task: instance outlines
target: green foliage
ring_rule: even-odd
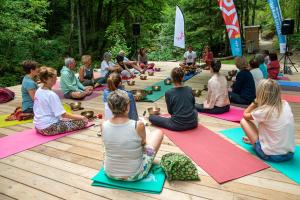
[[[123,22],[113,22],[107,29],[105,33],[105,37],[108,41],[111,47],[109,50],[109,52],[111,52],[114,58],[115,57],[116,57],[121,50],[123,50],[126,52],[130,52],[130,48],[128,47],[127,46],[125,38],[125,27]]]

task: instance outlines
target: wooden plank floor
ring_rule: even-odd
[[[44,199],[144,199],[168,199],[177,200],[220,199],[225,200],[240,199],[273,199],[271,200],[291,199],[300,200],[300,185],[298,185],[274,169],[270,168],[256,173],[221,185],[216,182],[198,166],[199,175],[202,181],[185,182],[177,181],[170,182],[166,181],[163,191],[160,195],[147,194],[101,188],[90,186],[92,177],[96,174],[98,170],[103,164],[103,146],[101,137],[96,137],[97,127],[90,128],[54,141],[44,144],[0,160],[0,199]],[[150,77],[147,81],[136,79],[136,85],[130,87],[126,85],[126,89],[143,88],[163,79],[169,75],[171,69],[179,64],[172,62],[160,62],[156,64],[161,67],[162,71],[156,73],[154,77]],[[208,128],[214,131],[240,126],[238,124],[229,122],[201,115],[198,121]],[[9,88],[16,92],[16,99],[8,103],[0,105],[0,114],[11,113],[21,102],[20,85]],[[156,157],[155,161],[159,162],[161,156],[169,152],[183,152],[165,136],[161,148]],[[87,110],[93,110],[97,113],[103,112],[102,95],[89,101],[83,101],[83,107]],[[188,81],[186,85],[201,89],[203,88],[203,84],[207,84],[210,74],[206,71]],[[23,124],[4,128],[0,128],[0,138],[26,129],[33,128],[33,124]],[[297,144],[300,144],[300,104],[290,103],[294,113],[297,132],[296,137]],[[139,115],[141,115],[152,103],[137,103]],[[164,97],[155,103],[161,108],[163,114],[167,112]],[[235,67],[228,65],[224,65],[222,73],[227,74],[227,71]],[[289,76],[293,81],[300,81],[300,74]],[[198,97],[196,102],[202,102],[205,96]],[[63,100],[63,102],[69,103],[71,100]],[[149,130],[154,129],[150,125]]]

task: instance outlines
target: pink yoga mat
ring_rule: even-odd
[[[244,109],[236,107],[231,106],[229,112],[221,114],[216,114],[200,113],[201,114],[206,115],[217,118],[222,119],[228,121],[236,122],[240,122],[243,117]]]
[[[62,134],[51,136],[44,136],[40,134],[37,133],[35,129],[30,129],[21,132],[0,138],[0,159],[4,158],[11,155],[18,153],[31,148],[48,142],[75,133],[79,131],[80,130]],[[93,125],[93,123],[88,123],[87,128]]]
[[[170,139],[188,156],[198,165],[220,184],[232,180],[257,172],[264,169],[270,167],[262,161],[256,157],[245,151],[239,148],[222,137],[199,124],[197,128],[192,130],[179,132],[174,132],[169,130],[163,129],[162,130],[167,136]]]
[[[282,76],[278,76],[277,79],[278,80],[282,80],[289,81],[291,80],[287,77]]]
[[[300,103],[300,96],[294,95],[282,94],[281,96],[283,100],[285,100],[289,102],[296,103]]]
[[[90,95],[85,97],[84,99],[78,101],[85,101],[90,100],[99,96],[100,96],[100,93],[98,92],[94,92]],[[64,94],[61,90],[57,90],[55,91],[54,89],[54,92],[58,95],[60,99],[64,99],[65,97],[64,98]]]

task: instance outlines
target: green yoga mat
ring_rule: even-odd
[[[297,145],[293,159],[289,161],[278,163],[266,161],[265,162],[291,179],[297,183],[300,184],[300,146]],[[232,128],[234,129],[229,129],[220,131],[222,134],[242,147],[252,154],[256,155],[251,145],[247,144],[242,141],[242,139],[245,135],[245,134],[242,129],[243,128]]]
[[[159,91],[152,91],[154,92],[150,95],[147,95],[145,99],[142,101],[147,102],[154,102],[158,100],[165,95],[165,92],[170,89],[173,88],[173,84],[169,85],[165,85],[164,82],[165,81],[162,81],[155,83],[153,86],[155,85],[156,87],[156,85],[161,86],[161,90]],[[152,86],[148,87],[144,89],[146,90],[152,90]]]
[[[124,190],[138,192],[140,192],[158,194],[162,191],[165,179],[165,174],[161,167],[158,165],[153,165],[149,172],[149,174],[143,179],[139,181],[133,182],[120,181],[111,179],[106,176],[103,168],[101,168],[100,172],[95,176],[91,179],[93,180],[92,186],[99,186],[109,188]]]
[[[24,120],[20,121],[16,120],[10,121],[5,121],[5,119],[10,115],[8,114],[3,114],[5,115],[0,115],[0,128],[12,126],[17,125],[28,123],[32,123],[33,121],[32,119],[28,120]],[[63,104],[63,106],[67,113],[71,113],[71,109],[67,104]]]
[[[146,95],[148,96],[143,100],[141,101],[146,102],[154,102],[158,100],[165,95],[165,92],[173,87],[173,84],[169,85],[164,85],[164,80],[156,83],[149,87],[146,87],[145,90],[152,90],[152,86],[157,86],[155,85],[161,86],[161,90],[159,91],[152,91],[154,92],[150,95]],[[186,81],[190,79],[199,73],[192,73],[194,74],[185,75],[184,77],[184,81]]]

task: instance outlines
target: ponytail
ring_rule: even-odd
[[[109,91],[114,91],[118,89],[118,87],[120,84],[122,80],[121,81],[121,77],[119,73],[113,72],[115,73],[110,74],[107,80],[107,84]]]

